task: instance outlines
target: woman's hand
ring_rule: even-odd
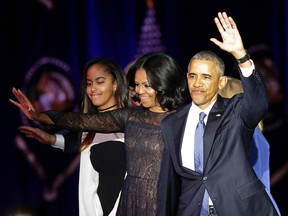
[[[9,99],[10,102],[19,108],[28,119],[33,120],[34,120],[32,116],[31,111],[36,112],[38,112],[37,111],[32,104],[28,98],[24,95],[20,89],[17,89],[13,87],[12,92],[16,98],[17,98],[18,102],[11,99]]]
[[[37,140],[42,143],[51,145],[55,144],[56,140],[56,136],[54,134],[50,134],[46,132],[41,129],[28,126],[20,126],[19,128],[20,132],[24,134],[26,137],[31,138]]]

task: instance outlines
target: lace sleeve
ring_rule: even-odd
[[[72,112],[66,113],[54,111],[49,111],[45,112],[54,123],[54,126],[64,128],[75,131],[93,131],[101,133],[105,133],[124,132],[126,122],[129,117],[129,113],[130,113],[128,108],[122,108],[124,109],[119,109],[96,114],[88,114]]]

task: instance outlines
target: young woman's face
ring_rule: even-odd
[[[143,68],[141,68],[137,70],[135,74],[135,91],[139,96],[141,105],[150,110],[154,112],[163,112],[162,108],[159,105],[159,103],[156,97],[157,92],[149,85],[146,72]]]
[[[117,102],[115,95],[116,87],[117,89],[117,84],[113,81],[113,77],[107,72],[105,72],[105,68],[103,65],[99,64],[95,64],[88,68],[86,75],[86,93],[89,98],[95,106],[99,109],[104,109],[111,106],[112,106],[118,103]]]

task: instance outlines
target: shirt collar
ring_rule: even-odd
[[[207,108],[203,110],[201,109],[192,101],[192,105],[190,109],[191,110],[194,112],[198,113],[202,112],[206,112],[205,113],[207,116],[210,112],[212,108],[216,101],[216,100],[210,104]]]

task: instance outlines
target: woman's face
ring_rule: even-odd
[[[100,64],[96,64],[89,67],[86,74],[86,93],[89,98],[93,104],[94,105],[99,109],[104,109],[113,105],[117,104],[117,101],[115,96],[115,92],[117,87],[117,84],[113,81],[113,77],[107,72],[105,72],[105,67]]]
[[[162,108],[160,106],[158,101],[156,97],[157,93],[150,85],[148,82],[146,71],[142,68],[141,68],[137,70],[135,74],[135,91],[139,96],[141,105],[146,108],[149,108],[150,111],[157,112],[163,112]]]

